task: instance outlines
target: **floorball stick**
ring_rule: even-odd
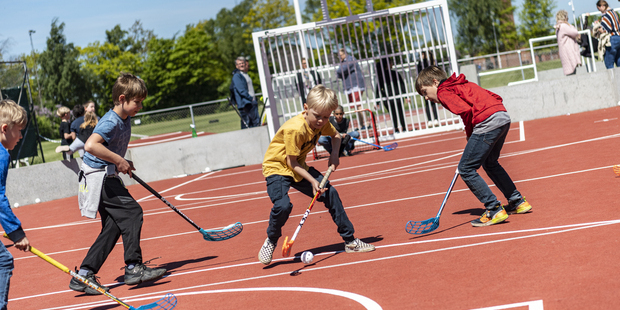
[[[320,195],[321,191],[319,190],[314,196],[311,202],[303,216],[299,224],[290,241],[288,240],[288,236],[285,237],[284,243],[282,249],[282,256],[286,257],[290,256],[291,249],[297,236],[299,232],[306,220],[315,202],[319,195]],[[322,189],[325,185],[329,177],[333,170],[331,166],[325,174],[319,186],[319,189]]]
[[[398,145],[398,143],[393,143],[384,147],[371,143],[355,138],[351,137],[353,140],[368,144],[384,150],[385,151],[390,151],[396,149]]]
[[[134,179],[178,214],[188,222],[202,234],[205,240],[210,241],[221,241],[229,239],[236,236],[244,229],[240,221],[227,226],[222,229],[218,230],[207,230],[203,229],[196,224],[178,209],[168,201],[141,179],[134,173],[132,173],[132,178]]]
[[[442,212],[459,174],[458,167],[448,190],[445,196],[438,213],[437,213],[436,217],[432,218],[422,221],[408,221],[406,225],[406,232],[412,234],[423,234],[431,232],[437,229],[439,225],[440,216]]]
[[[122,301],[105,290],[96,284],[91,282],[84,277],[66,267],[62,264],[31,246],[30,247],[29,251],[68,274],[77,280],[85,284],[94,289],[128,309],[133,310],[143,310],[154,309],[169,310],[174,309],[177,303],[176,296],[170,293],[167,294],[162,298],[155,302],[135,308]],[[8,237],[5,233],[3,237],[8,238]]]

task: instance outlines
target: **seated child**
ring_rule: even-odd
[[[79,127],[77,136],[75,141],[70,145],[62,145],[57,147],[56,152],[62,151],[64,153],[71,155],[77,150],[81,158],[84,156],[84,143],[75,143],[78,141],[87,141],[94,129],[98,122],[98,116],[93,112],[86,112],[83,117],[83,122]]]
[[[460,116],[464,124],[468,142],[458,165],[458,170],[462,179],[480,202],[484,204],[486,210],[480,218],[470,222],[474,227],[493,225],[504,221],[508,218],[508,214],[521,214],[529,211],[533,208],[522,196],[507,173],[498,161],[501,151],[509,129],[511,120],[503,104],[500,96],[466,80],[463,74],[457,77],[455,73],[448,78],[446,72],[436,66],[430,66],[423,70],[417,78],[415,83],[416,91],[426,99],[440,104],[451,112]],[[508,201],[507,205],[503,206],[477,171],[481,166],[490,178]]]
[[[268,194],[273,204],[270,215],[267,237],[258,254],[259,261],[267,266],[272,260],[272,256],[278,241],[282,234],[281,230],[288,219],[293,207],[288,194],[290,186],[311,198],[319,189],[319,185],[324,176],[316,169],[307,165],[305,161],[308,153],[313,149],[321,135],[328,135],[332,137],[332,149],[340,149],[340,135],[328,120],[332,111],[336,109],[338,105],[337,97],[334,91],[318,84],[309,93],[302,113],[286,121],[280,128],[272,140],[265,155],[263,166],[263,174],[266,178]],[[348,218],[336,189],[328,182],[317,200],[324,202],[325,206],[329,211],[340,235],[345,243],[345,249],[346,253],[374,251],[375,247],[354,237],[354,227]],[[328,166],[334,169],[339,165],[338,153],[333,152],[328,162]]]
[[[334,111],[334,115],[329,118],[330,123],[335,127],[339,134],[342,142],[340,147],[339,156],[347,156],[352,155],[351,152],[354,148],[355,140],[350,138],[359,138],[359,132],[353,131],[347,133],[350,123],[349,119],[344,116],[344,112],[343,107],[339,105]],[[332,150],[331,145],[331,140],[332,140],[330,136],[320,136],[318,143],[324,147],[327,152],[331,154]]]

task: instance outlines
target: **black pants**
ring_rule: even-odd
[[[398,122],[400,123],[400,127],[403,131],[407,131],[407,125],[405,120],[405,116],[402,104],[400,99],[394,100],[389,100],[389,107],[387,102],[384,100],[384,105],[386,109],[389,109],[391,116],[395,132],[399,132]]]
[[[143,222],[143,212],[141,207],[133,198],[118,177],[108,177],[104,181],[101,198],[98,211],[101,217],[102,228],[99,235],[89,250],[80,267],[97,273],[105,261],[117,242],[121,235],[123,239],[124,253],[125,264],[131,264],[142,263],[142,255],[140,245],[141,230]]]
[[[267,178],[267,191],[271,200],[274,204],[270,214],[269,225],[267,230],[267,234],[270,240],[275,243],[282,236],[281,229],[287,221],[292,210],[293,206],[288,195],[288,190],[292,187],[309,197],[313,197],[313,189],[311,183],[305,179],[299,182],[295,182],[291,176],[272,175]],[[344,241],[353,241],[354,227],[348,218],[336,189],[328,182],[326,186],[327,191],[317,198],[316,200],[324,203],[337,227],[338,232]],[[313,167],[310,167],[308,172],[319,182],[323,179],[323,175]]]

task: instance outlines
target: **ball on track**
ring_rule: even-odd
[[[301,261],[306,264],[308,264],[312,263],[313,259],[313,253],[309,251],[304,251],[301,255]]]

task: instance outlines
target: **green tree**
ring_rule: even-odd
[[[95,100],[98,104],[98,111],[100,115],[106,112],[113,106],[112,92],[112,88],[117,78],[121,72],[127,72],[138,75],[142,72],[142,62],[140,56],[129,51],[123,51],[119,46],[108,42],[102,44],[97,41],[90,44],[85,48],[79,49],[84,71],[84,75],[89,80]]]
[[[522,41],[527,42],[530,38],[534,38],[552,35],[554,32],[552,21],[554,16],[555,4],[555,0],[524,0],[523,8],[519,13],[519,18],[521,22],[518,28],[520,37]]]
[[[63,33],[65,24],[63,23],[58,24],[58,19],[54,18],[51,25],[50,36],[47,40],[47,49],[43,52],[38,60],[41,67],[39,74],[41,81],[42,93],[46,102],[45,105],[52,108],[56,105],[61,105],[72,107],[76,104],[81,104],[92,97],[90,86],[80,70],[80,65],[78,61],[79,51],[74,47],[73,43],[67,43],[66,39]]]
[[[456,47],[462,54],[468,54],[473,55],[494,53],[496,49],[494,34],[494,26],[496,35],[498,35],[498,27],[496,17],[500,16],[503,9],[503,5],[501,0],[449,0],[449,6],[452,17],[457,20]]]
[[[143,77],[149,89],[149,96],[144,103],[146,109],[157,109],[167,107],[200,102],[219,98],[217,87],[230,76],[224,68],[221,61],[217,56],[214,37],[206,29],[208,22],[202,22],[197,25],[188,25],[183,35],[177,38],[169,39],[154,39],[150,41],[148,57],[145,66]]]
[[[128,72],[137,75],[142,74],[143,68],[143,61],[146,56],[146,45],[150,39],[154,37],[152,30],[144,30],[140,22],[137,20],[129,30],[122,30],[119,24],[110,30],[106,30],[106,40],[103,44],[97,41],[88,45],[86,48],[79,49],[83,66],[84,74],[90,82],[95,99],[98,104],[99,114],[105,113],[109,108],[113,106],[112,93],[112,88],[117,78],[121,72]]]
[[[243,36],[249,26],[244,21],[244,17],[248,15],[255,0],[244,0],[230,10],[224,8],[219,11],[215,19],[204,24],[204,29],[214,37],[216,49],[215,53],[222,62],[223,68],[228,74],[220,82],[218,89],[220,96],[227,96],[231,78],[230,74],[235,68],[235,59],[239,56],[249,56],[254,55],[254,50],[252,42],[248,42]],[[255,63],[255,59],[251,59],[251,63]],[[254,83],[258,83],[257,79]]]

